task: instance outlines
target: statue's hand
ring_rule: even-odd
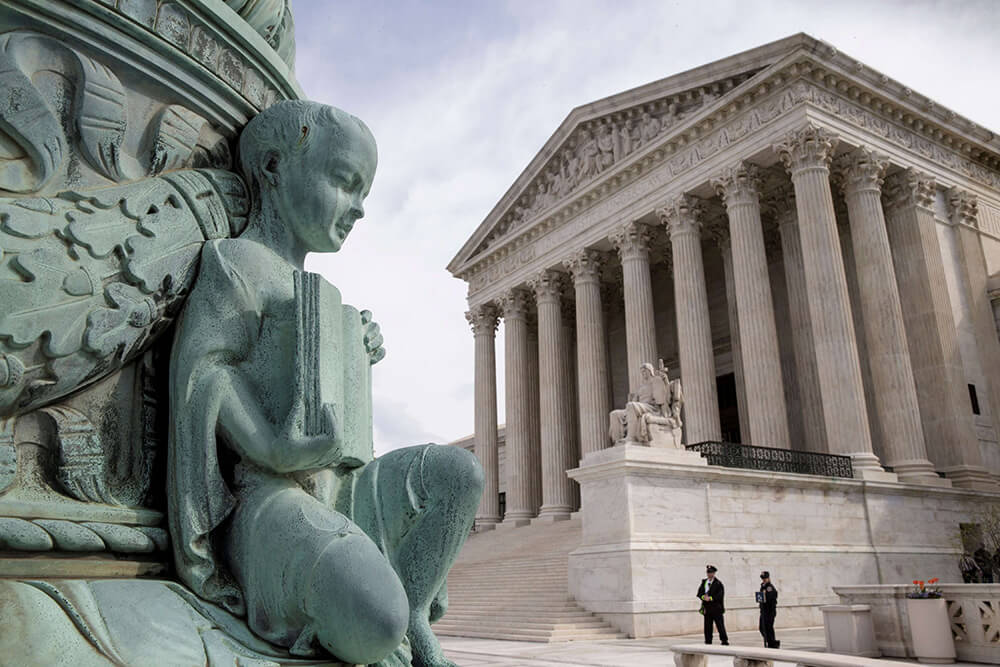
[[[315,433],[307,433],[305,429],[305,407],[300,401],[290,412],[278,435],[277,445],[282,453],[278,458],[283,462],[284,471],[299,470],[332,466],[340,462],[340,447],[336,441],[337,423],[333,404],[326,403],[322,406],[319,430]]]
[[[383,340],[378,324],[372,321],[372,312],[365,310],[360,313],[364,330],[364,342],[371,364],[375,364],[385,356],[385,351],[382,346]]]

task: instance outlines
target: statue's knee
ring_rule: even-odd
[[[360,536],[348,536],[328,549],[317,569],[306,607],[321,643],[333,654],[343,661],[353,664],[376,664],[398,647],[407,631],[410,613],[407,595],[399,578],[389,563],[370,539]]]
[[[426,451],[422,470],[425,487],[433,496],[442,493],[478,504],[484,484],[484,475],[482,467],[474,454],[459,447],[445,446],[434,446]]]

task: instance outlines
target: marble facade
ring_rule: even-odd
[[[834,601],[834,583],[903,583],[920,571],[958,577],[954,531],[1000,492],[1000,144],[993,133],[826,44],[800,34],[574,109],[447,267],[468,285],[469,316],[476,334],[476,431],[470,444],[484,463],[488,489],[505,490],[506,516],[492,498],[483,500],[476,524],[482,529],[582,513],[584,544],[570,556],[570,589],[577,601],[636,637],[694,631],[700,622],[687,585],[709,561],[743,579],[764,566],[806,579],[784,623],[819,623],[818,605]],[[683,382],[685,442],[720,441],[851,456],[854,480],[729,470],[668,454],[612,446],[600,420],[635,390],[640,364],[660,360]],[[507,465],[497,466],[495,335],[503,325]],[[547,500],[568,497],[552,462],[570,462],[562,473],[581,486],[582,507]],[[731,627],[756,627],[756,612],[752,603],[734,606]],[[783,517],[789,530],[767,527],[767,515]],[[566,415],[576,424],[577,438],[567,438]],[[563,314],[560,338],[553,338],[558,311]]]

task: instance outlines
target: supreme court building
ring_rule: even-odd
[[[940,473],[956,487],[994,489],[1000,474],[1000,450],[993,416],[1000,414],[1000,344],[990,299],[990,277],[1000,271],[1000,142],[993,133],[819,41],[801,34],[574,109],[450,263],[449,271],[469,283],[469,317],[475,336],[475,449],[486,469],[488,487],[479,522],[497,522],[497,437],[494,332],[501,322],[505,332],[507,521],[574,511],[573,487],[563,471],[576,467],[582,456],[609,446],[607,427],[610,409],[623,406],[642,362],[663,359],[684,380],[686,442],[720,441],[852,455],[856,471],[891,469],[907,483],[941,484]]]
[[[834,555],[860,525],[869,529],[854,545],[875,559],[868,583],[907,577],[909,568],[931,562],[951,571],[957,553],[949,535],[981,498],[995,501],[1000,477],[1000,347],[991,291],[1000,280],[1000,141],[994,133],[815,38],[800,34],[574,109],[448,265],[449,272],[468,283],[468,316],[475,338],[475,451],[485,468],[486,488],[476,524],[482,528],[566,518],[583,504],[584,544],[570,560],[581,581],[569,584],[578,600],[641,637],[646,632],[609,600],[628,601],[633,615],[644,592],[635,580],[616,594],[586,588],[604,570],[637,565],[642,551],[664,555],[679,535],[722,551],[752,509],[736,507],[725,536],[712,488],[757,489],[745,498],[767,499],[761,513],[779,512],[786,488],[798,488],[797,508],[816,500],[817,512],[796,535],[768,535],[807,552],[819,543],[839,573],[857,564]],[[661,359],[683,383],[685,443],[722,442],[849,456],[853,479],[818,488],[794,475],[719,480],[723,472],[658,459],[648,448],[610,447],[607,415],[636,389],[640,365]],[[505,401],[504,515],[499,510],[497,399]],[[861,514],[824,517],[831,493],[866,506]],[[935,498],[937,528],[915,528],[913,508]],[[505,395],[497,397],[495,339],[503,326]],[[885,525],[871,519],[873,488],[884,494]],[[712,531],[671,524],[679,511],[697,525],[715,521]],[[658,612],[668,612],[673,591],[657,591]],[[608,492],[615,469],[627,494]],[[614,512],[628,528],[606,522]],[[837,535],[822,533],[839,520]]]

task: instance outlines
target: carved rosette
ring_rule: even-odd
[[[662,207],[656,210],[657,215],[662,223],[668,228],[671,239],[682,234],[693,234],[700,235],[704,210],[701,200],[693,195],[681,194],[671,199]]]
[[[880,192],[882,188],[886,171],[889,165],[889,157],[866,147],[860,147],[849,153],[839,157],[835,162],[834,169],[836,180],[846,195],[863,191],[871,191]]]
[[[486,303],[473,307],[464,314],[471,327],[475,336],[480,336],[484,335],[492,337],[497,329],[499,324],[499,309],[492,303]]]
[[[792,131],[772,147],[779,157],[789,174],[793,176],[798,172],[809,169],[829,169],[839,138],[832,132],[824,128],[810,124],[802,128]]]
[[[947,196],[950,222],[954,225],[966,225],[972,227],[978,227],[978,202],[977,197],[973,194],[956,187],[948,189]]]
[[[548,270],[543,270],[531,278],[528,283],[534,293],[538,303],[557,301],[560,299],[565,284],[564,279],[564,274],[556,271]]]
[[[746,162],[741,162],[733,166],[727,168],[717,177],[711,180],[712,185],[728,209],[737,206],[744,206],[758,203],[761,186],[761,178],[759,166]]]
[[[622,262],[635,259],[648,259],[651,235],[648,227],[635,221],[631,221],[612,233],[608,238],[617,251]]]
[[[514,319],[518,319],[527,320],[531,307],[531,302],[530,297],[527,291],[521,288],[513,288],[503,293],[497,300],[500,311],[505,320]]]
[[[883,190],[887,206],[894,208],[898,207],[913,206],[933,213],[934,202],[936,197],[937,187],[935,179],[931,176],[913,169],[907,170],[893,174],[886,178],[885,186]]]
[[[576,251],[563,263],[564,268],[570,273],[575,284],[590,283],[599,283],[601,278],[601,272],[606,260],[603,254],[596,250],[583,248]]]

